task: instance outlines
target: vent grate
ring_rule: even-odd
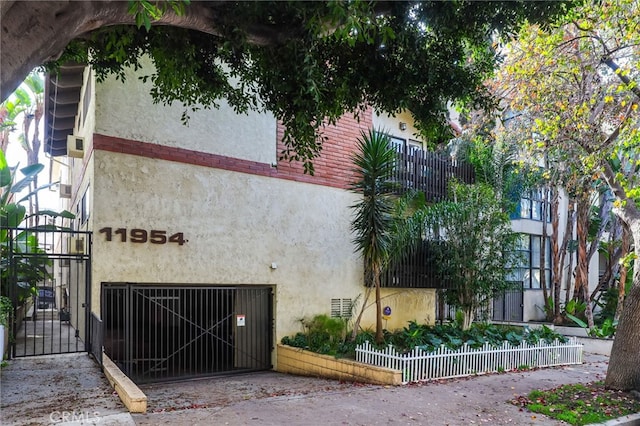
[[[344,299],[336,298],[331,298],[331,317],[336,318],[350,318],[352,315],[352,299],[348,298],[342,298]]]

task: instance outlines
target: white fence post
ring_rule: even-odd
[[[522,367],[533,368],[582,363],[583,345],[577,342],[576,338],[572,338],[566,343],[561,343],[557,340],[551,343],[541,342],[531,345],[523,341],[519,346],[512,346],[506,341],[498,347],[492,347],[486,342],[482,347],[474,349],[465,344],[457,350],[452,350],[443,345],[429,353],[418,347],[405,354],[400,354],[391,345],[381,350],[377,350],[367,341],[356,348],[356,361],[377,366],[401,370],[403,377],[403,383],[443,378],[461,377],[486,373],[512,370]]]

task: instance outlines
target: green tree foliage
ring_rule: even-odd
[[[138,67],[141,56],[149,54],[155,66],[155,72],[142,78],[153,81],[152,94],[156,102],[169,103],[179,101],[185,105],[185,120],[190,108],[215,107],[223,98],[239,113],[250,109],[270,111],[286,125],[283,157],[303,161],[307,172],[313,172],[312,160],[321,151],[323,124],[334,123],[346,111],[358,114],[365,105],[391,113],[406,109],[411,111],[423,136],[442,135],[446,127],[446,104],[452,100],[471,103],[488,102],[481,84],[493,71],[496,59],[496,35],[512,33],[525,19],[544,23],[570,7],[570,2],[487,1],[483,2],[450,1],[346,2],[197,2],[202,11],[215,16],[215,28],[209,28],[207,33],[174,27],[149,25],[164,12],[144,2],[130,2],[138,26],[108,26],[74,40],[56,62],[75,60],[92,64],[99,80],[112,73],[124,79],[124,66]],[[173,1],[168,4],[173,8],[181,8],[183,2]]]
[[[527,112],[530,135],[528,145],[533,152],[544,148],[554,155],[559,164],[574,170],[571,174],[578,183],[575,187],[588,194],[601,181],[605,182],[615,198],[613,211],[628,227],[632,236],[636,259],[640,254],[640,212],[638,208],[640,176],[640,89],[640,56],[637,47],[640,43],[640,33],[636,25],[640,20],[640,3],[636,0],[622,0],[614,2],[586,2],[568,15],[564,25],[545,30],[533,25],[526,27],[521,33],[518,42],[511,45],[501,76],[509,88],[504,97],[515,110]],[[606,380],[606,386],[621,389],[640,389],[640,353],[634,349],[640,334],[640,262],[634,262],[633,284],[628,294],[617,331]],[[583,229],[578,235],[586,235],[587,230]]]
[[[34,69],[27,77],[21,86],[13,93],[11,97],[0,105],[0,135],[3,153],[6,153],[6,147],[9,142],[9,134],[15,130],[17,124],[21,123],[21,128],[15,140],[19,143],[26,154],[28,166],[39,164],[39,156],[41,149],[41,142],[40,135],[41,121],[44,115],[44,81],[41,73]],[[38,219],[34,214],[40,206],[37,192],[29,200],[29,213],[34,219]],[[38,177],[36,173],[29,184],[31,191],[38,187]]]
[[[35,178],[44,168],[41,164],[30,165],[19,170],[23,176],[19,181],[15,181],[16,169],[8,166],[4,154],[0,151],[0,271],[1,293],[5,295],[12,295],[14,303],[19,303],[34,293],[38,283],[50,277],[50,269],[52,262],[45,251],[40,246],[38,238],[38,231],[50,231],[58,228],[52,224],[29,228],[19,228],[28,217],[26,209],[21,203],[25,202],[40,190],[47,188],[52,184],[41,186],[15,202],[12,198],[28,188]],[[34,214],[71,219],[75,217],[72,213],[65,211],[58,213],[50,211],[42,211]],[[29,254],[21,257],[20,254]],[[13,254],[19,255],[14,258]]]
[[[480,183],[469,185],[454,182],[450,187],[451,194],[450,201],[441,202],[427,207],[417,213],[415,218],[423,224],[422,235],[438,244],[431,245],[435,250],[438,246],[435,265],[442,280],[450,286],[444,293],[447,303],[460,309],[464,314],[463,329],[468,329],[472,322],[477,309],[486,306],[492,298],[513,286],[506,279],[510,267],[516,263],[516,234],[511,231],[511,224],[508,216],[502,209],[493,189],[486,184]]]

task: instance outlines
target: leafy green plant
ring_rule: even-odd
[[[509,216],[504,212],[495,192],[490,186],[482,183],[468,184],[452,181],[449,185],[449,201],[439,202],[421,209],[418,213],[422,219],[424,238],[439,243],[434,246],[440,248],[434,253],[437,276],[450,285],[443,293],[446,302],[463,313],[462,328],[468,329],[474,320],[475,312],[487,305],[494,296],[512,288],[514,284],[508,281],[509,265],[517,264],[518,253],[516,249],[517,235],[512,231]]]
[[[331,344],[339,341],[344,340],[346,332],[346,322],[340,318],[332,318],[324,314],[322,315],[315,315],[311,320],[302,319],[301,322],[305,328],[308,336],[311,338],[317,339],[326,338]]]
[[[589,335],[593,337],[606,338],[613,337],[615,334],[618,322],[608,317],[600,326],[596,325],[591,329],[589,331]]]
[[[356,343],[346,341],[346,330],[347,324],[345,320],[341,318],[332,318],[326,315],[317,315],[310,319],[301,319],[300,321],[305,330],[291,337],[286,336],[281,339],[281,343],[291,346],[306,349],[318,353],[336,355],[350,353],[354,352]]]
[[[0,325],[7,327],[9,324],[13,310],[13,306],[11,301],[8,297],[4,296],[0,296]]]
[[[541,327],[529,330],[529,337],[527,338],[527,342],[533,344],[537,343],[538,341],[543,340],[548,343],[553,343],[556,339],[562,343],[568,342],[568,338],[566,336],[559,334],[552,329],[544,325]]]
[[[566,304],[564,308],[565,314],[569,314],[575,316],[581,315],[585,313],[586,307],[586,303],[572,299]]]
[[[438,325],[432,326],[422,325],[412,321],[403,329],[392,333],[385,330],[384,341],[379,347],[385,347],[391,345],[399,352],[408,352],[417,347],[430,353],[442,345],[455,350],[466,344],[472,347],[479,347],[486,343],[494,347],[501,346],[505,340],[514,345],[518,345],[525,340],[532,345],[542,340],[553,343],[556,339],[564,343],[568,339],[545,326],[531,330],[520,327],[498,325],[487,323],[474,323],[467,331],[453,325]],[[325,316],[315,317],[311,322],[318,331],[312,333],[309,328],[306,333],[298,333],[291,337],[284,337],[281,343],[303,348],[320,353],[353,357],[355,353],[355,346],[367,341],[374,343],[374,335],[372,331],[366,331],[358,334],[355,341],[347,341],[341,342],[336,340],[337,334],[330,338],[330,327],[324,323]]]
[[[588,332],[589,336],[599,338],[609,338],[614,336],[616,331],[617,322],[610,318],[607,318],[601,326],[595,325],[591,328],[589,328],[587,323],[575,316],[567,313],[566,316]]]
[[[15,295],[15,299],[18,304],[29,297],[36,294],[36,288],[37,284],[50,276],[50,267],[52,263],[47,254],[40,246],[38,239],[38,232],[59,229],[54,225],[43,225],[26,229],[16,230],[26,219],[26,208],[19,203],[27,201],[39,191],[49,187],[54,184],[41,186],[14,202],[10,197],[22,193],[44,168],[43,164],[36,164],[28,166],[19,170],[23,177],[15,182],[17,168],[9,167],[4,155],[0,150],[0,250],[1,254],[0,269],[0,280],[2,284],[2,294],[8,294]],[[76,216],[67,211],[59,213],[47,210],[38,212],[34,214],[72,219]],[[21,258],[9,265],[10,253],[26,253],[30,254]]]

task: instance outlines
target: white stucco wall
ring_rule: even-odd
[[[404,111],[393,116],[386,113],[376,112],[373,113],[372,121],[374,129],[383,131],[388,133],[389,135],[405,139],[411,139],[419,141],[423,141],[414,125],[414,121],[409,111]],[[406,124],[406,130],[401,130],[399,126],[401,122]]]
[[[354,195],[346,191],[331,188],[140,157],[95,151],[94,210],[93,281],[95,286],[102,282],[237,284],[269,284],[276,288],[277,336],[299,330],[298,318],[330,312],[330,298],[355,298],[362,289],[362,263],[353,250],[349,228],[350,212],[348,206],[354,202]],[[167,231],[168,235],[182,231],[188,242],[181,246],[175,243],[160,244],[121,242],[116,234],[110,243],[98,230],[105,227]],[[94,310],[99,306],[99,295],[94,291]],[[276,262],[277,269],[270,268]]]
[[[414,321],[420,324],[435,324],[436,304],[435,299],[436,295],[436,291],[432,289],[413,289],[381,288],[381,305],[383,309],[388,306],[391,310],[391,315],[387,316],[383,316],[383,328],[390,330],[394,330],[401,329],[407,326],[409,321]],[[369,301],[368,307],[363,316],[362,327],[375,330],[376,317],[375,304],[375,297],[372,291]]]
[[[276,137],[276,121],[272,114],[251,112],[245,115],[237,115],[223,99],[218,109],[202,110],[193,112],[187,109],[190,119],[188,125],[183,125],[180,118],[185,108],[179,101],[170,106],[153,103],[150,92],[152,86],[150,82],[144,84],[137,77],[151,74],[153,69],[151,62],[147,59],[144,63],[145,68],[136,72],[130,69],[125,72],[126,78],[125,84],[112,77],[96,85],[96,109],[95,132],[106,135],[232,157],[269,164],[277,162]]]

